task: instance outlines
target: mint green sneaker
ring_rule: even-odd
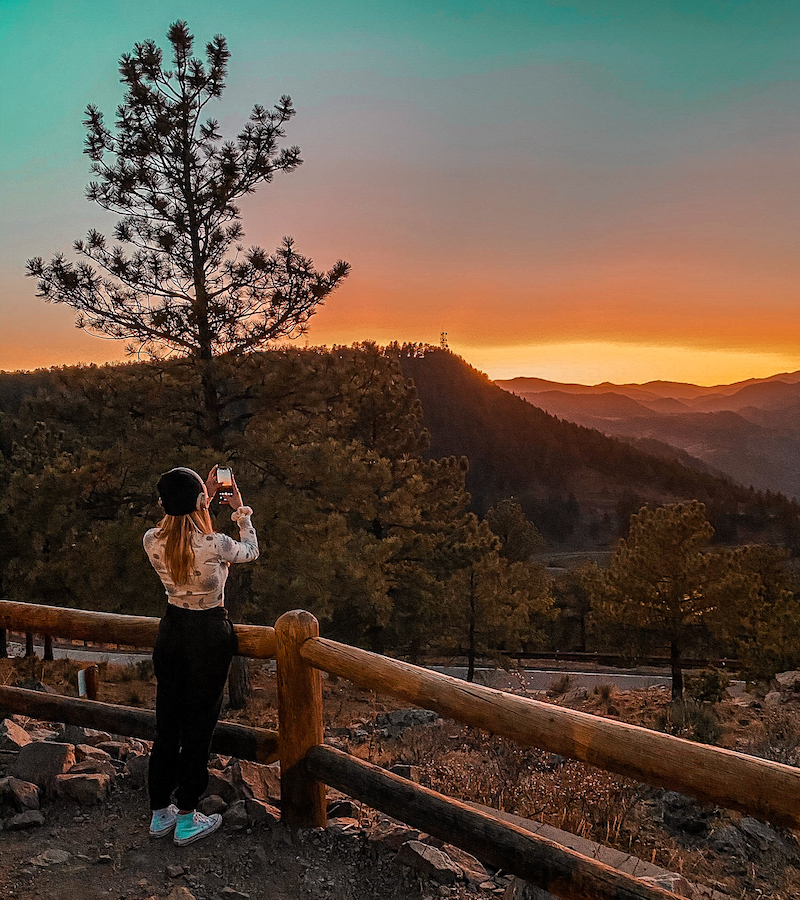
[[[164,837],[171,833],[176,825],[178,808],[175,804],[171,804],[163,809],[153,811],[149,831],[150,836],[154,838],[159,838]]]
[[[223,820],[219,813],[215,813],[208,817],[197,811],[184,815],[178,814],[173,841],[178,846],[185,846],[211,834],[219,828]]]

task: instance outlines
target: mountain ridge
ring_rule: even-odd
[[[596,429],[609,436],[631,439],[655,440],[690,454],[716,470],[722,471],[740,483],[764,490],[780,492],[795,498],[800,497],[800,423],[800,387],[800,371],[705,388],[680,382],[650,382],[645,385],[613,385],[609,382],[590,386],[523,378],[499,380],[495,383],[504,389],[515,388],[514,392],[532,405],[564,420]],[[665,395],[655,399],[651,389],[655,386]],[[704,392],[691,397],[695,390]]]

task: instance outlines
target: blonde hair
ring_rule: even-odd
[[[208,509],[201,509],[182,516],[165,515],[159,524],[157,537],[165,540],[164,554],[166,567],[172,580],[175,585],[187,584],[196,559],[191,537],[199,530],[202,534],[213,534],[213,527]]]

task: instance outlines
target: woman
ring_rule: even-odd
[[[239,527],[240,541],[214,531],[207,507],[219,488],[214,467],[205,482],[191,469],[179,467],[162,474],[157,486],[165,516],[157,527],[145,532],[143,546],[166,591],[168,604],[160,624],[153,657],[157,686],[156,709],[156,736],[149,764],[149,791],[152,816],[149,835],[160,838],[174,832],[174,843],[182,847],[216,831],[222,822],[219,814],[206,817],[195,808],[208,783],[207,766],[211,737],[219,715],[229,666],[238,644],[224,605],[224,589],[230,563],[255,561],[259,554],[256,532],[251,523],[252,508],[244,506],[234,478],[231,497],[221,500],[233,508],[232,519]],[[174,790],[177,806],[170,801]]]

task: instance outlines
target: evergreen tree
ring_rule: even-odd
[[[755,596],[746,597],[738,606],[736,614],[726,621],[725,636],[731,640],[737,657],[749,677],[769,680],[778,672],[800,667],[800,634],[797,629],[800,618],[800,585],[788,569],[788,551],[760,545],[753,545],[737,549],[736,554],[742,569],[754,579],[756,584]]]
[[[493,534],[486,521],[480,521],[471,513],[466,515],[460,528],[452,537],[452,563],[457,567],[445,586],[440,629],[442,637],[455,643],[467,656],[467,681],[473,681],[478,654],[500,656],[502,651],[514,651],[539,636],[535,619],[548,615],[552,604],[549,581],[543,567],[525,562],[511,562],[501,554],[501,541]]]
[[[281,172],[292,172],[301,162],[299,147],[280,148],[286,125],[295,112],[287,95],[271,111],[258,104],[234,141],[223,141],[217,120],[206,117],[208,105],[223,93],[230,54],[220,34],[206,45],[206,63],[192,55],[193,37],[184,21],[171,25],[172,68],[164,68],[161,50],[149,39],[121,58],[120,75],[127,90],[113,129],[106,126],[102,112],[90,104],[86,113],[86,148],[97,180],[88,184],[87,199],[122,217],[113,231],[113,245],[96,229],[73,245],[84,261],[73,265],[60,253],[47,265],[38,257],[28,261],[28,274],[38,279],[38,296],[76,309],[78,326],[94,333],[131,341],[130,350],[157,356],[172,353],[198,361],[208,437],[213,447],[222,447],[221,399],[213,359],[221,353],[249,351],[273,340],[302,333],[316,308],[347,274],[348,265],[340,260],[327,273],[316,272],[310,259],[299,254],[288,237],[272,256],[260,247],[244,248],[238,201]]]
[[[683,700],[683,655],[689,630],[697,626],[722,627],[737,605],[748,602],[755,592],[755,581],[742,567],[739,557],[732,551],[706,551],[713,533],[702,502],[693,501],[667,505],[653,510],[645,507],[631,517],[629,536],[620,541],[606,572],[594,571],[594,578],[587,570],[584,580],[593,597],[593,608],[604,619],[642,631],[658,631],[668,639],[670,648],[673,700]]]
[[[501,555],[512,562],[527,562],[533,554],[543,549],[544,541],[536,526],[525,517],[521,505],[510,499],[500,501],[487,512],[486,520],[493,533],[501,540]]]

